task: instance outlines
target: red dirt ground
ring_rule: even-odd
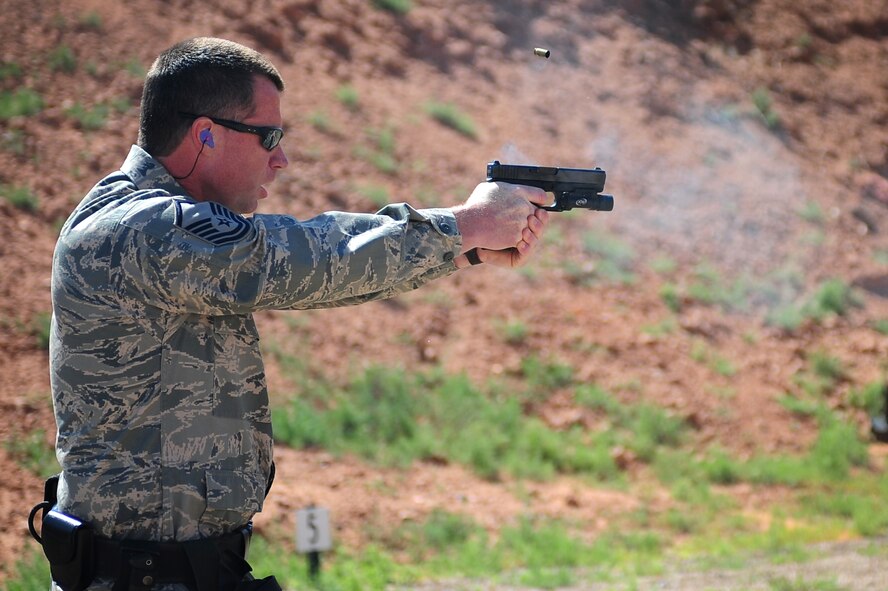
[[[737,454],[803,450],[811,442],[812,426],[783,408],[776,397],[797,389],[794,378],[815,350],[840,358],[847,375],[829,395],[831,404],[867,429],[867,417],[847,405],[849,391],[887,376],[888,338],[873,326],[888,317],[888,6],[886,0],[712,0],[416,1],[407,15],[394,15],[362,0],[133,0],[123,3],[98,0],[0,0],[0,65],[19,64],[21,73],[0,76],[0,90],[34,89],[45,103],[39,114],[0,122],[0,185],[26,187],[41,200],[33,213],[0,200],[0,397],[2,442],[39,429],[53,435],[46,352],[37,345],[32,327],[49,309],[49,274],[55,235],[60,222],[98,178],[118,167],[136,136],[141,76],[158,52],[186,36],[215,35],[246,43],[270,55],[289,83],[283,103],[290,163],[263,208],[304,217],[329,209],[367,211],[378,207],[359,189],[384,186],[392,200],[437,207],[458,203],[483,176],[487,161],[604,168],[617,205],[613,213],[556,216],[546,244],[523,273],[477,267],[395,300],[349,309],[258,315],[263,340],[304,357],[324,375],[343,381],[366,364],[382,363],[466,372],[475,379],[516,376],[522,359],[532,354],[570,364],[583,381],[598,383],[623,400],[649,399],[690,420],[698,449],[716,444]],[[571,517],[593,536],[612,514],[640,503],[629,495],[590,488],[567,478],[542,483],[487,483],[459,466],[423,464],[406,471],[380,469],[352,459],[278,448],[278,481],[257,527],[292,529],[292,510],[313,501],[332,508],[339,539],[357,545],[368,539],[368,524],[419,518],[437,506],[467,513],[492,528],[525,511]],[[795,270],[799,298],[833,276],[857,287],[863,306],[788,334],[764,323],[769,301],[752,301],[748,311],[728,313],[688,297],[674,316],[659,293],[665,282],[688,286],[700,264],[712,265],[722,277],[760,277]],[[0,565],[9,565],[28,542],[24,517],[41,492],[40,480],[17,464],[5,445],[0,451],[0,523]],[[582,249],[583,238],[608,234],[631,248],[639,262],[665,256],[677,264],[666,276],[636,262],[634,282],[593,284],[584,281],[601,263]],[[380,128],[393,131],[398,171],[384,173],[356,154]],[[431,99],[455,104],[476,123],[477,139],[468,138],[430,119],[423,108]],[[558,394],[536,411],[552,426],[596,423],[568,398]],[[100,130],[85,130],[67,113],[71,106],[128,103],[126,112],[113,109]],[[780,124],[769,130],[752,101],[756,89],[766,89]],[[701,347],[731,361],[736,373],[724,376],[691,355]],[[497,326],[503,322],[524,323],[529,335],[518,345],[506,342]],[[274,400],[286,395],[288,380],[271,359],[268,370]],[[334,98],[345,83],[355,87],[361,108],[350,110]],[[75,55],[74,71],[52,65],[63,45]],[[752,505],[759,499],[740,487],[733,493]],[[645,330],[673,318],[673,331]],[[536,46],[552,49],[548,61],[532,54]]]

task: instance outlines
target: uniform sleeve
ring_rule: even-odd
[[[461,240],[454,216],[446,209],[417,210],[406,204],[391,205],[374,214],[330,212],[302,222],[290,216],[258,215],[246,219],[215,203],[168,200],[162,204],[135,208],[123,218],[119,226],[119,287],[130,298],[136,298],[163,309],[204,314],[238,314],[264,309],[299,309],[341,306],[390,297],[455,272],[454,257],[460,252]]]

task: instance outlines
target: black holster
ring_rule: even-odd
[[[48,560],[53,581],[64,591],[81,591],[87,587],[94,578],[93,543],[93,532],[89,525],[75,518],[54,510],[57,500],[58,474],[46,480],[44,491],[44,500],[33,508],[30,514],[28,523],[31,534],[42,546],[44,554]],[[34,520],[39,510],[43,510],[42,523],[40,534],[35,531]]]

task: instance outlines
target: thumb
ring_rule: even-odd
[[[522,254],[516,247],[500,250],[478,249],[478,254],[481,261],[494,266],[510,268],[516,268],[521,266],[527,262],[527,256]]]

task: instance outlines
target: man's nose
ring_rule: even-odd
[[[271,159],[270,166],[274,169],[282,169],[288,166],[289,162],[283,150],[282,146],[278,145],[274,151]]]

